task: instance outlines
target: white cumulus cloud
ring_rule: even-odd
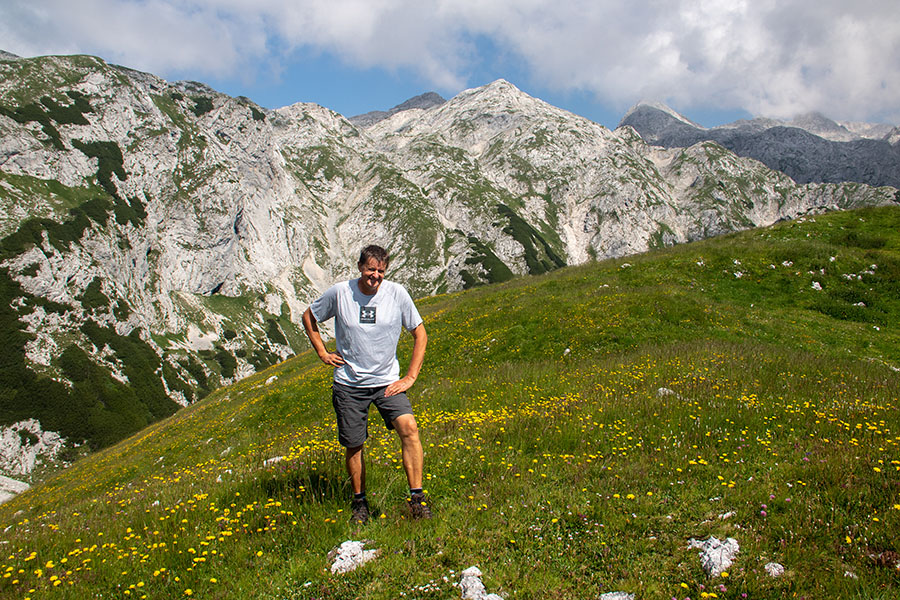
[[[2,0],[0,30],[2,48],[23,55],[84,52],[159,74],[185,72],[222,77],[251,76],[263,64],[270,68],[305,53],[328,52],[351,66],[410,70],[442,90],[461,89],[498,54],[522,71],[530,84],[562,92],[591,92],[600,103],[623,108],[643,98],[660,99],[681,108],[742,108],[754,114],[785,117],[815,109],[841,119],[900,118],[900,4],[895,0],[693,0],[648,1],[588,0],[83,0]]]

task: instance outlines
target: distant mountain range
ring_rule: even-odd
[[[850,123],[837,123],[818,113],[812,113],[787,121],[759,118],[744,120],[708,129],[694,123],[664,105],[643,103],[631,109],[618,125],[632,127],[648,143],[668,148],[684,148],[703,141],[713,141],[739,155],[756,159],[770,167],[785,173],[799,183],[822,182],[858,182],[878,186],[900,186],[900,128],[882,124]]]
[[[431,93],[388,111],[348,119],[319,105],[303,103],[268,111],[246,98],[232,98],[197,82],[171,82],[89,56],[21,58],[0,55],[0,337],[0,424],[12,429],[10,456],[41,444],[58,448],[54,431],[69,443],[103,447],[192,402],[214,388],[265,368],[308,347],[298,322],[308,302],[337,280],[353,276],[355,259],[364,243],[381,243],[394,254],[389,277],[406,285],[415,296],[442,293],[610,257],[617,257],[829,210],[897,203],[897,189],[856,184],[798,184],[782,173],[707,141],[674,150],[648,144],[628,126],[614,131],[536,99],[503,80],[463,92],[447,101]]]

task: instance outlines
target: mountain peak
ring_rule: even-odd
[[[451,102],[456,101],[466,102],[475,101],[479,102],[486,101],[503,104],[509,108],[521,108],[526,105],[538,104],[547,107],[552,106],[537,98],[533,97],[505,79],[498,79],[488,84],[466,90],[457,95]]]
[[[392,108],[389,112],[398,112],[411,109],[428,109],[445,103],[447,99],[432,91],[415,96]]]
[[[482,87],[486,89],[509,89],[519,91],[517,87],[513,84],[502,78],[500,78]]]
[[[502,78],[485,85],[471,91],[499,95],[503,95],[520,96],[532,98],[532,97],[512,83]]]
[[[667,106],[656,102],[641,102],[628,111],[617,127],[632,127],[648,144],[661,145],[666,145],[674,139],[681,146],[689,146],[700,141],[706,133],[706,129],[683,116]]]
[[[627,112],[620,122],[620,126],[627,123],[625,122],[633,115],[637,113],[646,112],[650,110],[660,111],[685,124],[700,129],[705,129],[704,127],[692,121],[665,104],[657,101],[640,101]]]
[[[811,112],[798,116],[787,124],[799,128],[828,139],[832,139],[843,140],[843,138],[851,139],[854,137],[852,133],[844,127],[818,112]]]

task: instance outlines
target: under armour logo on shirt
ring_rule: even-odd
[[[376,307],[362,306],[361,305],[360,310],[359,322],[362,324],[376,324]]]

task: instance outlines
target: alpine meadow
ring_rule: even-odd
[[[896,598],[900,592],[900,447],[900,375],[900,208],[893,206],[823,214],[620,258],[610,258],[417,300],[430,340],[425,366],[411,393],[425,448],[426,487],[433,501],[435,519],[411,522],[405,511],[405,484],[396,437],[373,423],[368,447],[370,502],[381,516],[363,527],[348,522],[349,491],[329,400],[330,371],[309,350],[218,390],[124,440],[84,458],[0,507],[0,595],[9,598],[460,598],[460,572],[477,565],[487,591],[505,598],[597,598],[614,591],[649,599]],[[331,574],[329,552],[351,538],[378,552],[374,560],[347,574]],[[708,572],[692,541],[732,541],[731,565]],[[409,358],[411,337],[401,340],[401,365]]]

